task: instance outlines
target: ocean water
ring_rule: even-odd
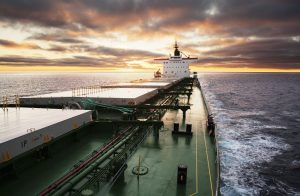
[[[221,176],[221,195],[300,195],[300,74],[288,73],[232,73],[220,74],[212,73],[210,74],[201,74],[199,78],[213,113],[218,126],[218,135],[220,148]]]
[[[82,73],[74,72],[76,73],[64,72],[53,73],[51,72],[35,72],[33,73],[29,72],[17,73],[13,72],[1,73],[0,71],[0,100],[2,103],[2,97],[7,96],[11,102],[15,100],[14,95],[24,96],[35,95],[69,90],[72,88],[74,88],[95,85],[103,85],[115,83],[120,82],[127,82],[132,80],[148,78],[154,77],[152,73],[96,73],[90,73],[86,72]]]
[[[209,74],[201,74],[199,78],[217,122],[221,164],[221,194],[230,196],[243,195],[300,195],[300,74],[223,74],[211,73]],[[0,98],[7,96],[13,99],[14,95],[24,96],[41,94],[67,90],[72,88],[98,84],[102,85],[153,77],[152,73],[29,73],[0,73]]]

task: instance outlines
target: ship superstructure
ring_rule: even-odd
[[[183,53],[178,49],[179,47],[177,43],[177,41],[175,41],[174,48],[174,55],[170,55],[169,58],[162,58],[154,59],[155,61],[160,63],[163,65],[163,69],[162,76],[165,78],[174,78],[178,79],[181,78],[190,77],[190,72],[189,65],[192,63],[197,61],[199,59],[197,58],[192,58],[188,56],[184,58],[182,55]]]

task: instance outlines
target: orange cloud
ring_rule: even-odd
[[[9,65],[18,67],[25,66],[51,66],[96,67],[116,69],[122,69],[133,66],[137,69],[150,67],[148,63],[150,59],[162,54],[170,48],[164,44],[168,40],[178,39],[185,53],[201,57],[196,67],[218,67],[260,69],[294,70],[299,68],[299,36],[300,28],[299,23],[300,3],[296,0],[290,0],[293,2],[267,0],[256,2],[251,1],[243,2],[235,0],[227,0],[226,2],[193,0],[179,1],[168,1],[154,0],[150,1],[112,0],[97,1],[93,0],[78,1],[34,0],[29,1],[17,0],[1,0],[0,5],[0,30],[4,28],[14,26],[30,35],[24,40],[20,42],[9,38],[0,40],[0,47],[11,49],[0,54],[1,66]],[[23,56],[15,56],[21,53],[13,49],[30,49],[23,52]],[[147,44],[156,46],[148,49]],[[136,45],[145,45],[144,49]],[[138,67],[137,62],[143,64]],[[154,52],[153,48],[159,52]],[[34,43],[38,43],[41,47]]]

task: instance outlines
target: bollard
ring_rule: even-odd
[[[174,123],[173,127],[174,126],[173,132],[177,133],[179,130],[179,123]]]
[[[192,124],[186,124],[186,132],[187,134],[191,134],[192,133],[191,129],[192,131]]]
[[[177,179],[177,183],[180,184],[186,184],[187,178],[187,166],[183,164],[179,164],[178,166]]]

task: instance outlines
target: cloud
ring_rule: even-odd
[[[207,52],[203,54],[205,57],[200,59],[198,63],[200,65],[208,63],[212,63],[228,67],[244,67],[261,68],[296,69],[300,69],[300,42],[296,40],[288,39],[267,39],[265,40],[250,41],[226,47]]]
[[[86,55],[73,55],[73,58],[63,58],[57,59],[37,58],[30,57],[12,56],[8,56],[0,57],[0,65],[25,66],[42,66],[40,65],[49,66],[79,66],[102,67],[118,68],[119,67],[124,68],[127,66],[133,66],[132,61],[146,61],[155,57],[161,56],[161,54],[140,50],[132,50],[128,49],[112,48],[101,46],[95,47],[91,47],[87,45],[62,46],[60,45],[51,45],[51,47],[45,50],[57,52],[65,52],[67,51],[75,53],[79,51],[83,51]],[[90,53],[89,57],[86,53]],[[134,66],[137,67],[137,65]]]
[[[86,46],[84,47],[86,52],[89,52],[102,55],[114,56],[114,57],[130,59],[131,58],[142,58],[140,57],[147,58],[152,58],[157,57],[163,55],[159,53],[150,52],[148,51],[129,49],[125,49],[106,47],[103,46],[93,47]]]
[[[14,48],[18,49],[16,48],[25,49],[39,49],[41,48],[37,45],[28,43],[17,43],[12,41],[0,39],[0,46],[10,48]]]
[[[19,56],[3,56],[5,57],[0,57],[0,65],[4,65],[5,66],[9,65],[18,66],[76,66],[80,67],[84,66],[93,67],[107,67],[116,68],[120,67],[122,68],[127,66],[124,63],[103,58],[97,58],[82,56],[75,56],[72,58],[51,59],[43,58],[25,57]]]
[[[250,34],[259,32],[264,34],[271,33],[278,31],[285,33],[286,29],[279,27],[289,22],[290,30],[296,27],[299,31],[298,23],[300,16],[300,2],[297,0],[273,0],[249,1],[245,2],[238,0],[217,1],[205,0],[167,0],[163,1],[159,0],[145,1],[123,0],[124,1],[114,0],[88,0],[82,1],[76,0],[72,1],[48,0],[41,1],[37,0],[26,1],[20,0],[2,0],[0,3],[0,15],[2,18],[27,22],[31,22],[47,26],[70,28],[81,31],[84,27],[108,31],[124,27],[127,28],[133,25],[138,25],[145,31],[162,31],[168,28],[183,27],[195,28],[195,26],[207,21],[217,26],[221,25],[223,30],[232,33],[231,29],[238,34]],[[267,23],[270,28],[268,29],[258,26],[262,23]],[[238,28],[247,27],[256,27],[243,30],[239,33]],[[177,28],[178,32],[184,30],[184,28]]]
[[[77,38],[73,38],[69,37],[66,35],[62,35],[62,32],[58,32],[56,33],[41,33],[35,34],[27,38],[27,40],[35,40],[50,41],[64,43],[70,44],[85,43],[85,42]]]
[[[52,44],[50,48],[46,49],[49,51],[62,52],[64,52],[69,51],[68,47],[63,46],[59,45],[54,45]]]
[[[0,0],[0,20],[4,21],[9,24],[29,24],[36,27],[49,28],[54,31],[34,34],[28,37],[27,41],[44,41],[50,46],[44,50],[55,52],[77,53],[83,56],[120,59],[123,65],[127,62],[143,58],[149,59],[162,55],[157,53],[148,51],[120,49],[101,46],[95,47],[93,43],[88,43],[85,38],[103,38],[116,32],[124,35],[126,39],[134,41],[142,39],[148,41],[155,41],[159,44],[161,38],[176,37],[187,42],[186,47],[190,46],[189,51],[194,52],[205,50],[208,57],[201,61],[216,63],[228,66],[245,66],[254,67],[261,66],[265,67],[288,68],[298,67],[298,59],[299,49],[296,42],[289,40],[300,35],[300,0],[268,0],[252,1],[230,0],[223,1],[209,0],[154,0],[150,1],[138,0],[72,0],[33,0],[29,1],[19,0]],[[22,44],[1,40],[0,45],[4,47],[18,47]],[[247,41],[251,36],[262,40],[256,41]],[[206,36],[206,41],[193,41]],[[78,58],[73,62],[68,60],[64,63],[78,62]]]
[[[19,45],[14,42],[6,40],[0,40],[0,45],[6,47],[16,47]]]

